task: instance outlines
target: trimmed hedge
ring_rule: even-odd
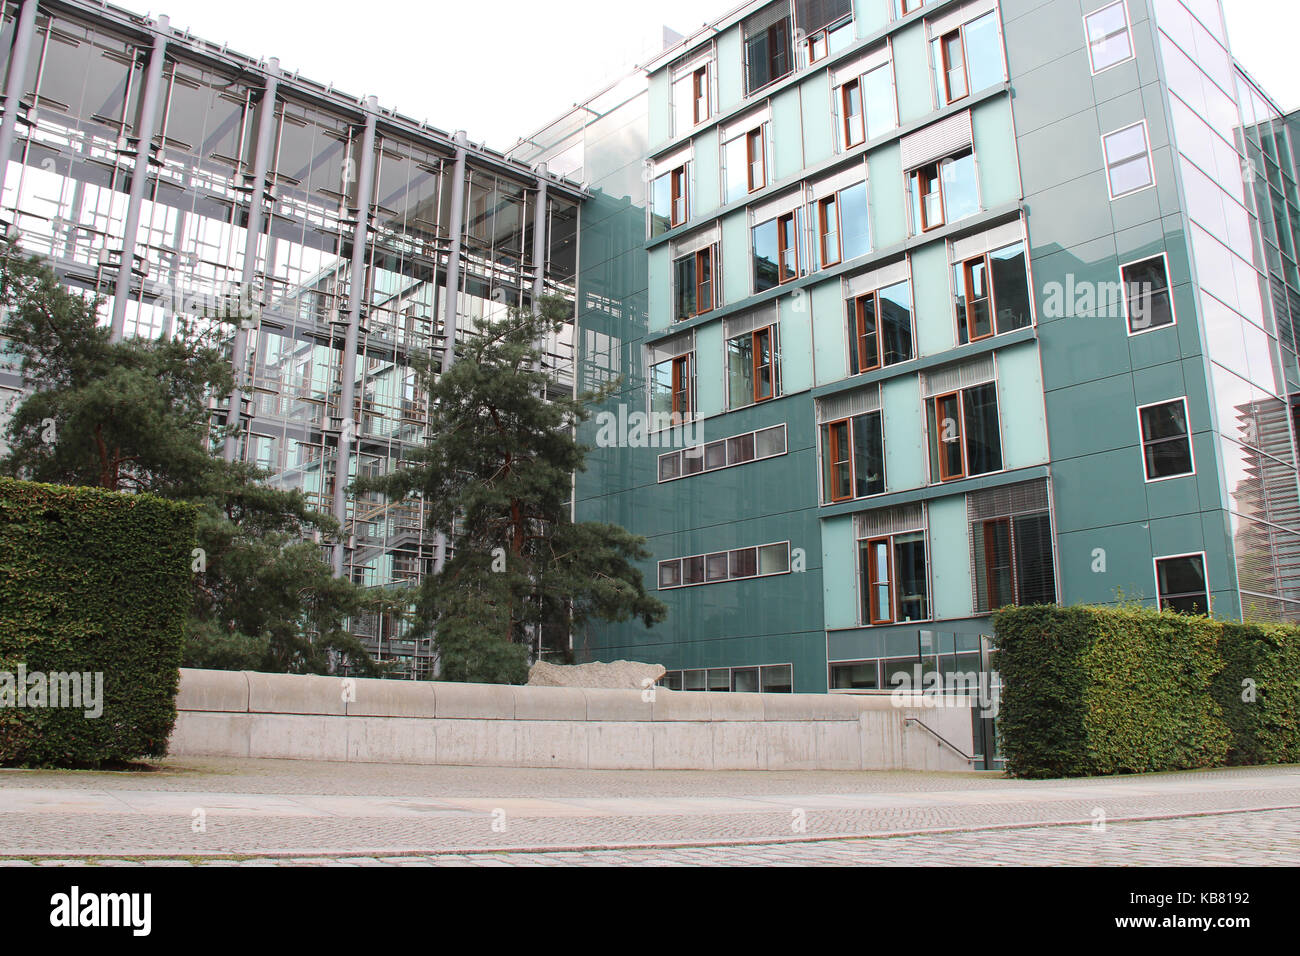
[[[1279,625],[1226,623],[1221,626],[1220,652],[1225,664],[1213,687],[1214,698],[1223,710],[1226,723],[1233,735],[1227,762],[1236,765],[1254,765],[1276,763],[1300,763],[1300,627]]]
[[[191,568],[196,516],[193,507],[145,495],[124,495],[96,489],[43,485],[0,478],[0,765],[91,766],[164,755],[175,718],[184,622],[191,597]],[[14,687],[20,666],[29,674],[102,674],[102,715],[88,718],[85,707],[18,706]]]
[[[1231,736],[1220,706],[1211,695],[1211,685],[1224,665],[1217,650],[1221,625],[1211,620],[1149,609],[1039,606],[1003,608],[994,614],[996,655],[993,664],[1003,683],[998,725],[1009,772],[1015,776],[1037,778],[1182,770],[1223,765]]]

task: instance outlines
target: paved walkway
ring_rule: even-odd
[[[282,761],[175,759],[151,773],[0,772],[0,862],[140,858],[200,860],[215,857],[253,865],[281,862],[421,864],[833,863],[1300,864],[1300,766],[1076,781],[1015,782],[992,774],[569,771],[347,764]]]

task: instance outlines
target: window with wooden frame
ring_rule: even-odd
[[[650,402],[652,415],[657,427],[671,426],[692,420],[694,416],[694,364],[692,351],[656,363],[651,369],[650,384]]]
[[[675,320],[683,321],[708,312],[716,308],[716,245],[709,245],[674,261],[675,302]]]
[[[800,277],[800,246],[798,234],[798,215],[792,211],[777,218],[778,252],[778,281],[783,284]]]
[[[943,225],[945,221],[942,182],[940,174],[940,163],[934,162],[919,168],[912,173],[913,190],[919,204],[920,222],[920,232],[928,231]]]
[[[871,626],[929,620],[929,602],[925,535],[923,531],[909,532],[868,538],[859,542],[862,625]]]
[[[941,70],[945,103],[952,103],[964,98],[969,94],[969,86],[966,68],[965,53],[961,31],[958,29],[946,34],[940,39],[939,49],[941,58]]]
[[[780,395],[780,381],[777,336],[777,327],[773,325],[753,330],[728,339],[726,353],[729,399],[729,407],[735,409],[770,400]]]
[[[697,125],[709,119],[711,112],[711,100],[709,86],[708,68],[706,64],[695,70],[692,77],[692,86],[694,109],[694,121]]]
[[[823,501],[829,504],[882,494],[885,490],[885,470],[883,439],[883,415],[877,410],[821,425],[823,481]]]
[[[675,169],[671,172],[671,211],[670,226],[676,227],[686,223],[689,217],[689,190],[688,167],[683,166]]]
[[[896,16],[900,18],[921,9],[927,0],[894,0],[895,10]]]
[[[826,30],[820,30],[807,38],[804,42],[807,63],[812,64],[826,58],[829,51],[829,38]]]
[[[818,246],[820,257],[820,264],[822,268],[838,264],[843,259],[840,238],[840,216],[838,198],[835,193],[818,201],[817,207]]]
[[[676,358],[672,362],[672,401],[671,412],[675,424],[692,418],[693,408],[693,403],[691,375],[691,356],[687,355]]]
[[[1032,325],[1032,300],[1030,296],[1025,245],[1022,241],[954,264],[955,299],[959,346]]]
[[[846,149],[859,145],[866,140],[861,82],[856,77],[840,87],[843,142]]]
[[[910,282],[905,281],[853,298],[849,304],[850,374],[856,375],[909,360],[913,357],[912,342],[912,310]]]
[[[988,613],[1004,606],[1020,606],[1056,603],[1055,577],[1050,514],[1045,509],[1024,513],[1007,513],[979,518],[971,522],[971,539],[973,566],[975,571],[975,610],[979,613]],[[996,495],[1004,489],[977,493],[977,495]]]
[[[752,130],[745,135],[748,184],[750,194],[763,188],[767,185],[767,167],[765,125]]]
[[[967,149],[957,154],[919,166],[908,173],[908,188],[912,210],[911,226],[914,236],[978,213],[981,209],[978,180],[973,150]]]
[[[1003,466],[996,385],[991,382],[933,396],[927,402],[927,417],[930,436],[931,466],[932,481],[945,482],[1001,471]]]

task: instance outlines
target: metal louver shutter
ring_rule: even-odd
[[[677,241],[672,244],[672,256],[674,260],[691,254],[712,245],[719,243],[721,238],[721,229],[720,225],[715,224],[710,227],[692,234]]]
[[[778,0],[747,18],[743,23],[743,36],[748,39],[760,34],[790,15],[790,5],[789,0]]]
[[[1045,479],[975,492],[968,495],[968,516],[972,522],[987,519],[1048,510],[1049,506],[1048,486]]]
[[[777,304],[773,302],[740,315],[724,318],[724,338],[729,339],[765,327],[777,324],[778,318]]]
[[[905,172],[955,154],[972,145],[973,141],[970,112],[966,111],[947,118],[902,138],[900,146],[902,166]]]
[[[879,385],[821,399],[816,402],[816,418],[818,425],[880,410],[881,406]]]
[[[924,505],[918,502],[864,513],[855,516],[855,526],[858,539],[865,539],[912,531],[924,530],[925,524]]]
[[[683,333],[661,341],[651,346],[647,346],[648,358],[648,363],[652,366],[666,360],[691,352],[695,346],[694,330],[689,330]]]
[[[805,36],[811,35],[851,14],[853,5],[851,0],[795,0],[796,18],[796,28],[802,31]]]
[[[995,377],[994,365],[992,355],[986,355],[968,362],[948,366],[922,375],[923,396],[927,398],[960,390],[968,387],[993,381]]]

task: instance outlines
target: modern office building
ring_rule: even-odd
[[[622,385],[581,434],[593,451],[574,488],[577,519],[613,521],[647,537],[654,558],[644,569],[671,611],[664,625],[595,625],[572,637],[578,659],[630,658],[664,663],[674,688],[774,692],[888,688],[895,674],[984,668],[992,610],[1010,603],[1139,601],[1230,617],[1300,619],[1300,499],[1291,397],[1300,392],[1297,171],[1286,117],[1230,58],[1219,0],[765,0],[744,4],[501,154],[91,0],[8,2],[0,45],[6,56],[0,205],[27,248],[50,256],[71,284],[103,293],[117,334],[160,334],[190,291],[201,304],[250,288],[255,308],[230,341],[241,390],[217,408],[243,427],[227,453],[257,462],[343,519],[349,538],[329,555],[341,572],[372,585],[419,578],[437,557],[417,509],[349,498],[342,478],[392,469],[426,433],[426,407],[408,359],[472,331],[475,320],[550,290],[575,297],[576,325],[549,348],[557,389]],[[377,653],[428,675],[430,652],[382,621],[358,623]]]
[[[563,168],[590,188],[580,241],[578,387],[621,376],[624,389],[608,410],[660,412],[650,431],[584,435],[597,450],[577,485],[577,516],[617,522],[649,538],[659,596],[672,608],[664,626],[599,626],[574,640],[587,656],[664,662],[670,686],[696,690],[816,691],[889,687],[895,673],[980,667],[992,610],[1011,603],[1136,601],[1230,617],[1300,619],[1300,513],[1292,407],[1299,386],[1296,169],[1284,116],[1232,60],[1217,0],[755,0],[666,51],[637,74],[532,136],[514,155]]]
[[[344,494],[351,477],[389,471],[427,434],[427,397],[409,360],[414,353],[440,358],[450,336],[472,334],[476,322],[549,292],[573,297],[580,188],[455,136],[250,58],[171,29],[169,25],[88,0],[24,0],[4,4],[0,38],[5,80],[0,150],[0,218],[26,251],[47,257],[70,286],[105,297],[104,319],[118,336],[169,334],[177,317],[218,313],[228,318],[239,391],[216,402],[213,409],[239,428],[225,455],[258,464],[343,523],[347,540],[326,555],[339,572],[367,585],[401,585],[426,572],[438,554],[418,504],[391,505],[376,497]],[[383,618],[353,622],[374,653],[412,676],[431,674],[432,650]],[[572,328],[547,343],[556,387],[572,390]],[[0,372],[0,404],[22,384],[11,368]]]

